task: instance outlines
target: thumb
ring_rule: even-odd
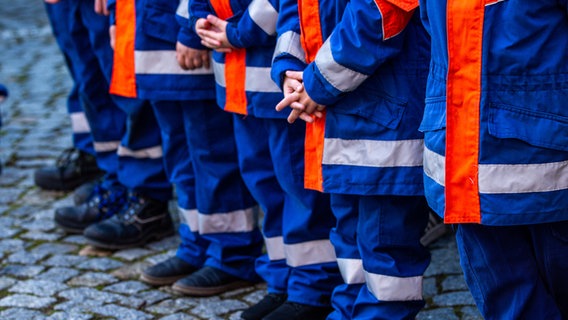
[[[215,26],[218,27],[222,24],[223,20],[213,15],[208,15],[207,18],[207,20],[210,24]]]
[[[299,81],[303,81],[303,72],[299,71],[294,71],[288,70],[290,71],[286,71],[286,76]]]

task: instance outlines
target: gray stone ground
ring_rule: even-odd
[[[51,34],[41,1],[16,1],[0,0],[0,81],[8,86],[12,95],[0,108],[5,122],[0,134],[0,156],[5,165],[4,172],[0,177],[0,319],[238,319],[240,311],[259,300],[265,293],[263,285],[210,298],[192,298],[176,295],[168,287],[152,288],[138,281],[140,270],[173,254],[179,240],[174,237],[141,248],[111,252],[94,250],[86,245],[82,236],[66,235],[53,224],[53,208],[72,204],[70,194],[42,191],[33,185],[33,171],[41,166],[53,164],[56,157],[63,149],[71,145],[69,120],[66,114],[65,101],[71,82],[61,56]],[[426,273],[423,290],[427,301],[426,308],[419,314],[418,319],[481,319],[462,277],[453,236],[447,236],[431,246],[432,262]]]

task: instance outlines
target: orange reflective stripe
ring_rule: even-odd
[[[134,98],[137,97],[136,89],[135,68],[134,54],[135,50],[135,25],[136,21],[135,0],[118,0],[116,3],[115,15],[116,13],[116,39],[114,53],[113,68],[109,92],[121,96]]]
[[[374,0],[381,13],[382,20],[383,38],[385,40],[395,36],[402,32],[410,20],[416,8],[418,7],[418,0]]]
[[[479,223],[481,219],[479,197],[478,178],[479,133],[481,89],[482,51],[484,12],[485,0],[470,1],[456,0],[448,0],[447,9],[447,20],[448,48],[449,60],[447,86],[447,124],[445,190],[446,204],[445,223]]]
[[[226,100],[224,110],[245,115],[247,114],[247,104],[245,83],[246,79],[246,50],[241,48],[242,49],[233,49],[233,51],[225,54],[225,82]],[[224,20],[226,20],[234,15],[230,4],[230,0],[209,0],[218,17]]]
[[[305,188],[319,191],[323,191],[323,183],[322,166],[325,126],[325,111],[322,118],[318,118],[314,117],[314,123],[306,123],[305,148],[305,152],[304,156],[305,162],[305,171],[304,184]],[[323,37],[321,31],[321,27],[319,11],[319,2],[316,0],[298,0],[298,8],[300,20],[301,34],[301,43],[306,55],[306,61],[309,63],[315,60],[318,51],[323,44]]]

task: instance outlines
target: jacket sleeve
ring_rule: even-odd
[[[279,0],[279,12],[276,29],[277,31],[277,41],[274,54],[271,72],[271,77],[281,89],[286,70],[301,71],[307,66],[304,49],[301,44],[300,31],[300,25],[297,0]]]
[[[180,0],[178,8],[176,11],[176,19],[180,27],[177,40],[186,46],[191,48],[203,50],[207,48],[201,44],[201,41],[199,37],[195,32],[194,26],[192,28],[189,12],[189,8],[190,4],[188,0]]]
[[[401,33],[412,15],[414,9],[407,11],[392,5],[393,0],[353,0],[348,3],[341,20],[319,50],[314,61],[304,70],[304,85],[311,98],[319,104],[330,105],[336,102],[346,93],[354,90],[390,58],[398,54],[403,48],[403,37]],[[385,12],[384,17],[380,10]],[[406,23],[400,23],[406,19]]]
[[[216,15],[210,5],[208,0],[189,0],[188,13],[188,17],[190,29],[192,29],[195,33],[195,27],[196,23],[199,18],[206,18],[210,14]]]
[[[276,23],[278,16],[277,6],[278,0],[252,0],[243,14],[238,21],[229,23],[226,30],[228,39],[231,44],[236,47],[243,48],[255,46],[273,46],[276,38]]]

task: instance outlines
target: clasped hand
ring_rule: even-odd
[[[323,115],[324,105],[320,105],[313,101],[306,91],[303,84],[303,72],[297,71],[286,71],[286,75],[283,84],[283,89],[284,97],[276,106],[276,111],[282,111],[288,106],[292,109],[287,119],[288,123],[294,123],[299,118],[309,123],[314,123],[314,116],[320,119]]]

